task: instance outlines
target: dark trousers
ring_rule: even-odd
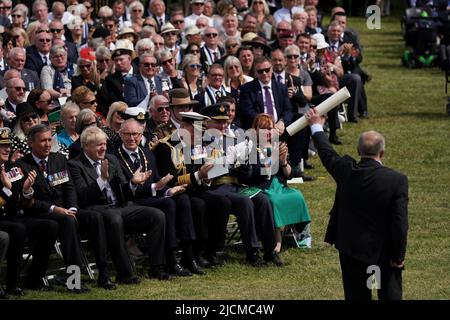
[[[112,259],[117,271],[118,278],[127,279],[133,275],[133,269],[125,245],[125,234],[139,234],[146,233],[148,241],[149,255],[151,265],[161,265],[165,263],[164,252],[165,244],[165,216],[163,212],[156,208],[134,205],[132,202],[127,205],[122,207],[92,206],[88,209],[92,210],[102,212],[106,233],[107,240]]]
[[[0,220],[0,230],[7,232],[10,239],[7,254],[7,289],[14,290],[18,285],[20,274],[23,254],[26,238],[28,238],[31,246],[31,253],[33,257],[27,272],[26,287],[35,287],[39,285],[45,275],[47,269],[49,257],[58,234],[58,225],[56,222],[47,220],[37,220],[26,217],[20,218],[9,219]]]
[[[339,253],[345,297],[346,300],[372,300],[372,291],[368,289],[367,284],[368,279],[373,272],[373,271],[367,273],[368,264],[362,262],[342,253]],[[388,260],[385,259],[378,264],[380,268],[380,282],[381,286],[378,292],[378,296],[379,300],[402,300],[402,270],[400,269],[391,267]]]
[[[229,215],[231,207],[231,202],[226,196],[205,190],[200,196],[204,201],[206,206],[205,223],[206,234],[204,239],[205,247],[207,253],[214,253],[223,249],[225,245],[225,241],[227,230],[227,224],[229,219]]]
[[[342,89],[342,87],[346,86],[351,96],[348,100],[347,116],[349,120],[356,119],[356,114],[361,96],[362,84],[361,77],[356,74],[345,74],[339,81],[339,85]]]

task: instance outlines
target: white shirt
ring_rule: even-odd
[[[286,72],[283,70],[282,72],[278,74],[274,72],[275,80],[280,83],[285,84],[286,82]],[[281,76],[281,80],[279,82],[279,76]]]
[[[271,84],[272,86],[272,81],[271,81],[267,84],[262,83],[259,79],[258,81],[261,87],[263,100],[264,104],[264,113],[267,113],[266,99],[265,96],[265,89],[264,87],[268,86],[269,88],[269,92],[272,100],[273,112],[274,122],[277,123],[278,121],[278,117],[275,105],[274,95],[273,94]]]
[[[45,55],[39,52],[38,52],[40,56],[42,61],[43,61],[43,63],[47,62],[47,66],[48,64],[50,67],[51,63],[49,53]],[[47,61],[46,61],[45,61],[44,57],[48,58],[47,59]]]
[[[214,23],[213,19],[204,15],[203,14],[199,16],[193,13],[189,16],[185,17],[185,28],[187,28],[189,26],[196,25],[196,23],[197,19],[201,17],[206,18],[208,19],[208,23],[210,27],[214,27]]]
[[[281,8],[275,12],[273,16],[275,20],[276,25],[283,20],[288,22],[289,23],[293,22],[292,21],[292,17],[291,12],[289,9],[285,8]]]

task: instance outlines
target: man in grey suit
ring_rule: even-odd
[[[144,53],[139,58],[139,73],[129,78],[126,78],[124,82],[124,98],[129,107],[134,107],[138,105],[150,94],[149,100],[158,94],[162,94],[162,86],[161,79],[156,74],[158,67],[157,61],[155,57],[148,53]]]
[[[41,88],[41,84],[38,76],[36,72],[32,70],[24,68],[26,61],[26,54],[24,48],[15,47],[10,50],[8,57],[9,69],[14,69],[20,72],[21,77],[25,84],[26,90],[29,91],[36,88]],[[4,74],[2,72],[2,77]]]
[[[347,155],[339,156],[329,143],[327,135],[323,131],[324,120],[315,109],[311,109],[304,115],[311,126],[312,136],[322,163],[335,180],[337,185],[334,205],[330,213],[330,218],[324,241],[336,246],[339,253],[344,288],[345,298],[349,300],[370,300],[372,296],[369,277],[375,271],[379,300],[402,300],[402,273],[405,258],[408,226],[408,180],[406,176],[383,165],[381,161],[384,154],[385,141],[383,136],[378,132],[372,131],[365,132],[360,136],[358,144],[358,153],[361,158],[359,162]]]

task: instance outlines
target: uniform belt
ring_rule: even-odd
[[[212,182],[212,185],[216,185],[229,184],[238,184],[238,178],[230,176],[222,176]]]

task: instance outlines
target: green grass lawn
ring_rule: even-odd
[[[362,131],[372,129],[382,132],[386,138],[387,150],[384,163],[405,173],[409,178],[409,219],[410,223],[404,280],[404,299],[450,299],[450,117],[445,114],[446,96],[444,92],[444,74],[437,69],[408,70],[401,66],[400,59],[403,49],[399,18],[384,18],[380,30],[368,30],[363,19],[350,19],[350,25],[360,31],[361,40],[364,45],[364,67],[374,78],[366,87],[370,118],[355,124],[346,124],[343,131],[338,132],[344,144],[337,151],[356,156],[356,139]],[[41,293],[29,292],[27,299],[343,299],[343,295],[337,251],[323,242],[329,211],[333,203],[335,184],[322,167],[318,158],[313,158],[311,162],[317,167],[310,173],[318,178],[316,181],[300,185],[311,211],[312,219],[313,249],[288,249],[282,252],[282,257],[287,265],[283,268],[270,267],[257,269],[242,264],[243,252],[230,252],[231,259],[224,267],[208,272],[208,276],[177,279],[169,283],[146,279],[138,286],[122,286],[111,292],[97,289],[93,284],[91,293],[84,295],[73,295],[65,293],[63,289],[58,292]]]

